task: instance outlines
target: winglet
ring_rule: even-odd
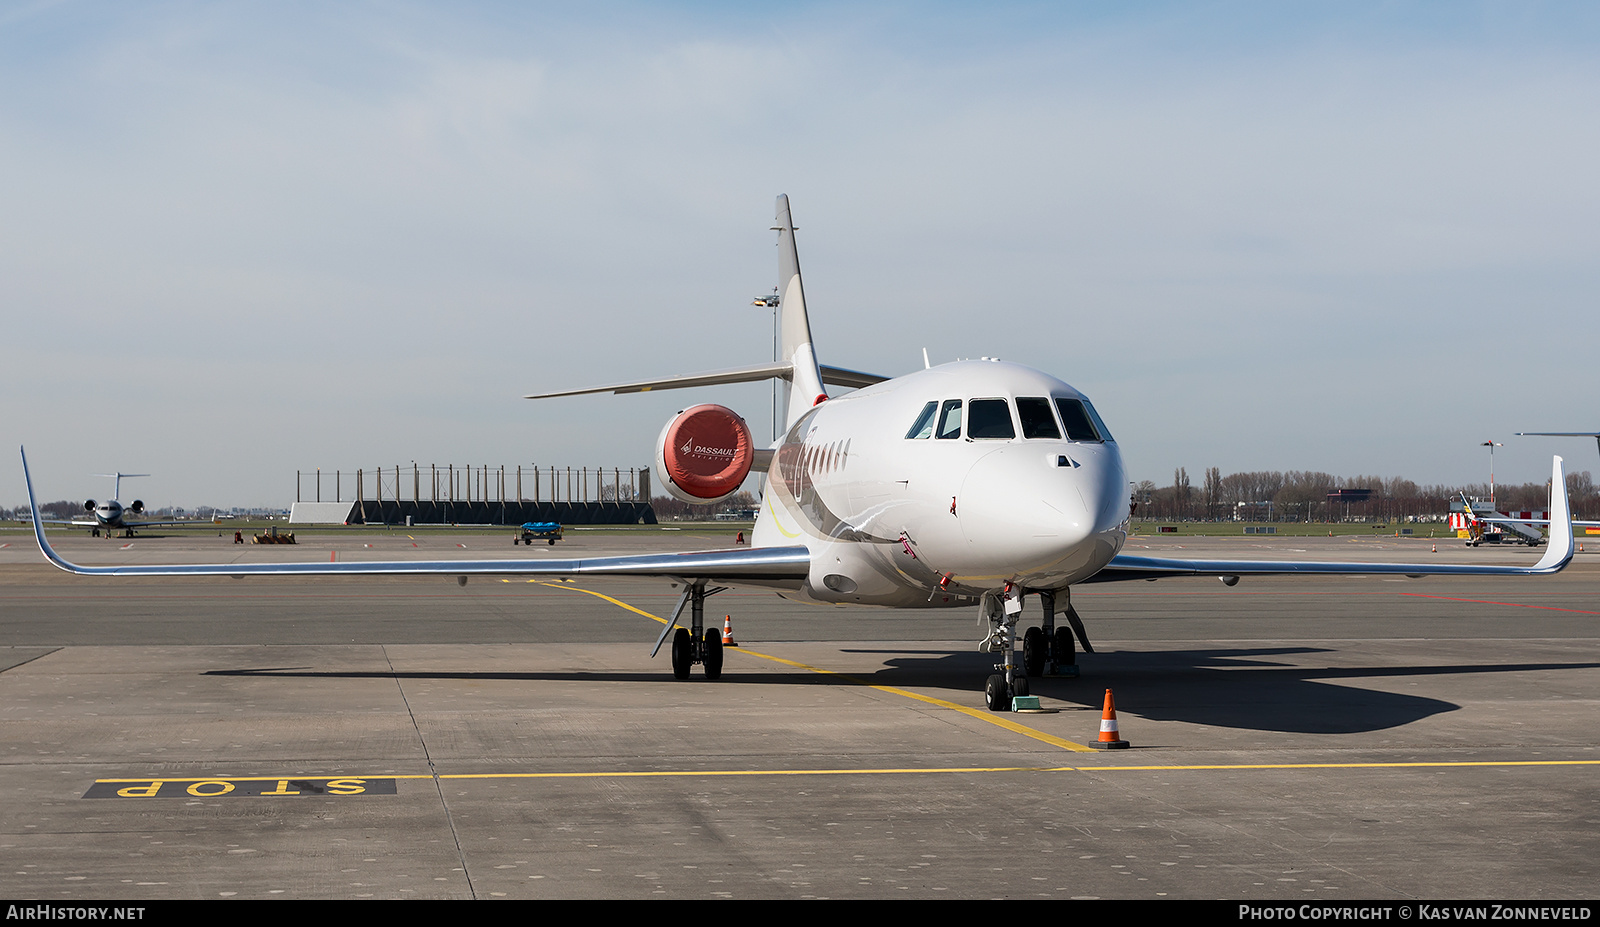
[[[83,568],[64,560],[50,546],[46,540],[26,458],[25,447],[19,446],[28,495],[30,513],[32,518],[36,540],[45,558],[58,568],[67,572],[76,573],[87,572]]]
[[[1553,459],[1550,506],[1549,533],[1546,552],[1531,571],[1538,573],[1554,573],[1565,567],[1573,557],[1575,550],[1572,521],[1563,468],[1563,459],[1556,455]]]

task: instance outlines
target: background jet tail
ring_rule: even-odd
[[[778,195],[776,203],[775,229],[779,232],[780,360],[789,363],[792,369],[786,387],[787,395],[785,428],[790,427],[812,407],[827,397],[820,368],[816,359],[806,308],[793,224],[787,195]]]

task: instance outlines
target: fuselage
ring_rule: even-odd
[[[126,510],[117,500],[98,502],[93,509],[93,515],[101,527],[114,528],[123,528],[123,519]]]
[[[1011,584],[1030,589],[1059,589],[1095,574],[1119,551],[1125,541],[1129,514],[1126,475],[1117,445],[1084,396],[1068,384],[1028,367],[983,359],[946,364],[870,386],[820,403],[794,423],[775,450],[753,539],[755,546],[806,545],[811,551],[811,576],[795,597],[815,602],[934,607],[969,604],[978,596]]]

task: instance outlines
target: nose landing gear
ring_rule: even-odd
[[[989,632],[980,648],[987,652],[1000,652],[1003,660],[993,668],[1002,671],[986,679],[985,692],[986,705],[990,711],[1011,711],[1014,698],[1029,695],[1028,671],[1016,661],[1015,627],[1022,608],[1022,592],[1008,587],[1002,594],[986,593],[980,603],[980,616],[989,622]]]
[[[1015,659],[1015,630],[1021,611],[1025,590],[1008,590],[1000,594],[986,594],[980,606],[980,615],[989,622],[990,631],[981,648],[986,652],[1001,652],[1005,660],[994,668],[1003,671],[987,678],[985,688],[986,705],[992,711],[1010,710],[1012,697],[1028,695],[1028,677],[1057,676],[1074,678],[1078,675],[1075,640],[1081,643],[1085,652],[1094,653],[1080,618],[1071,604],[1069,590],[1060,590],[1066,601],[1065,616],[1069,627],[1055,627],[1056,590],[1038,590],[1043,612],[1042,627],[1029,627],[1023,632],[1020,664]]]

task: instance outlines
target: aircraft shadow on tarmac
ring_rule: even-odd
[[[1312,666],[1270,658],[1336,652],[1325,647],[1276,647],[1146,651],[1114,651],[1078,656],[1085,675],[1078,679],[1045,678],[1030,679],[1032,693],[1100,710],[1105,688],[1115,689],[1118,713],[1142,718],[1248,730],[1324,734],[1361,733],[1394,728],[1461,707],[1448,701],[1363,687],[1361,681],[1491,673],[1516,673],[1599,668],[1600,663],[1521,663],[1414,666]],[[931,661],[901,658],[886,661],[893,667]],[[898,676],[896,685],[917,684]]]
[[[1394,728],[1461,707],[1448,701],[1361,687],[1358,681],[1494,673],[1515,673],[1600,668],[1600,663],[1461,664],[1428,666],[1305,666],[1271,658],[1334,652],[1326,648],[1280,647],[1104,652],[1078,657],[1085,675],[1078,679],[1043,677],[1030,680],[1033,693],[1098,712],[1106,687],[1116,688],[1119,713],[1134,717],[1249,730],[1325,734],[1360,733]],[[874,685],[947,690],[947,698],[962,705],[982,702],[974,681],[991,671],[994,656],[971,652],[850,649],[847,654],[883,654],[888,657],[878,670],[840,674],[798,671],[744,672],[729,664],[719,685]],[[664,672],[571,671],[495,672],[451,671],[323,671],[308,667],[258,667],[207,671],[204,675],[271,678],[667,683]],[[676,685],[706,682],[698,675]]]

